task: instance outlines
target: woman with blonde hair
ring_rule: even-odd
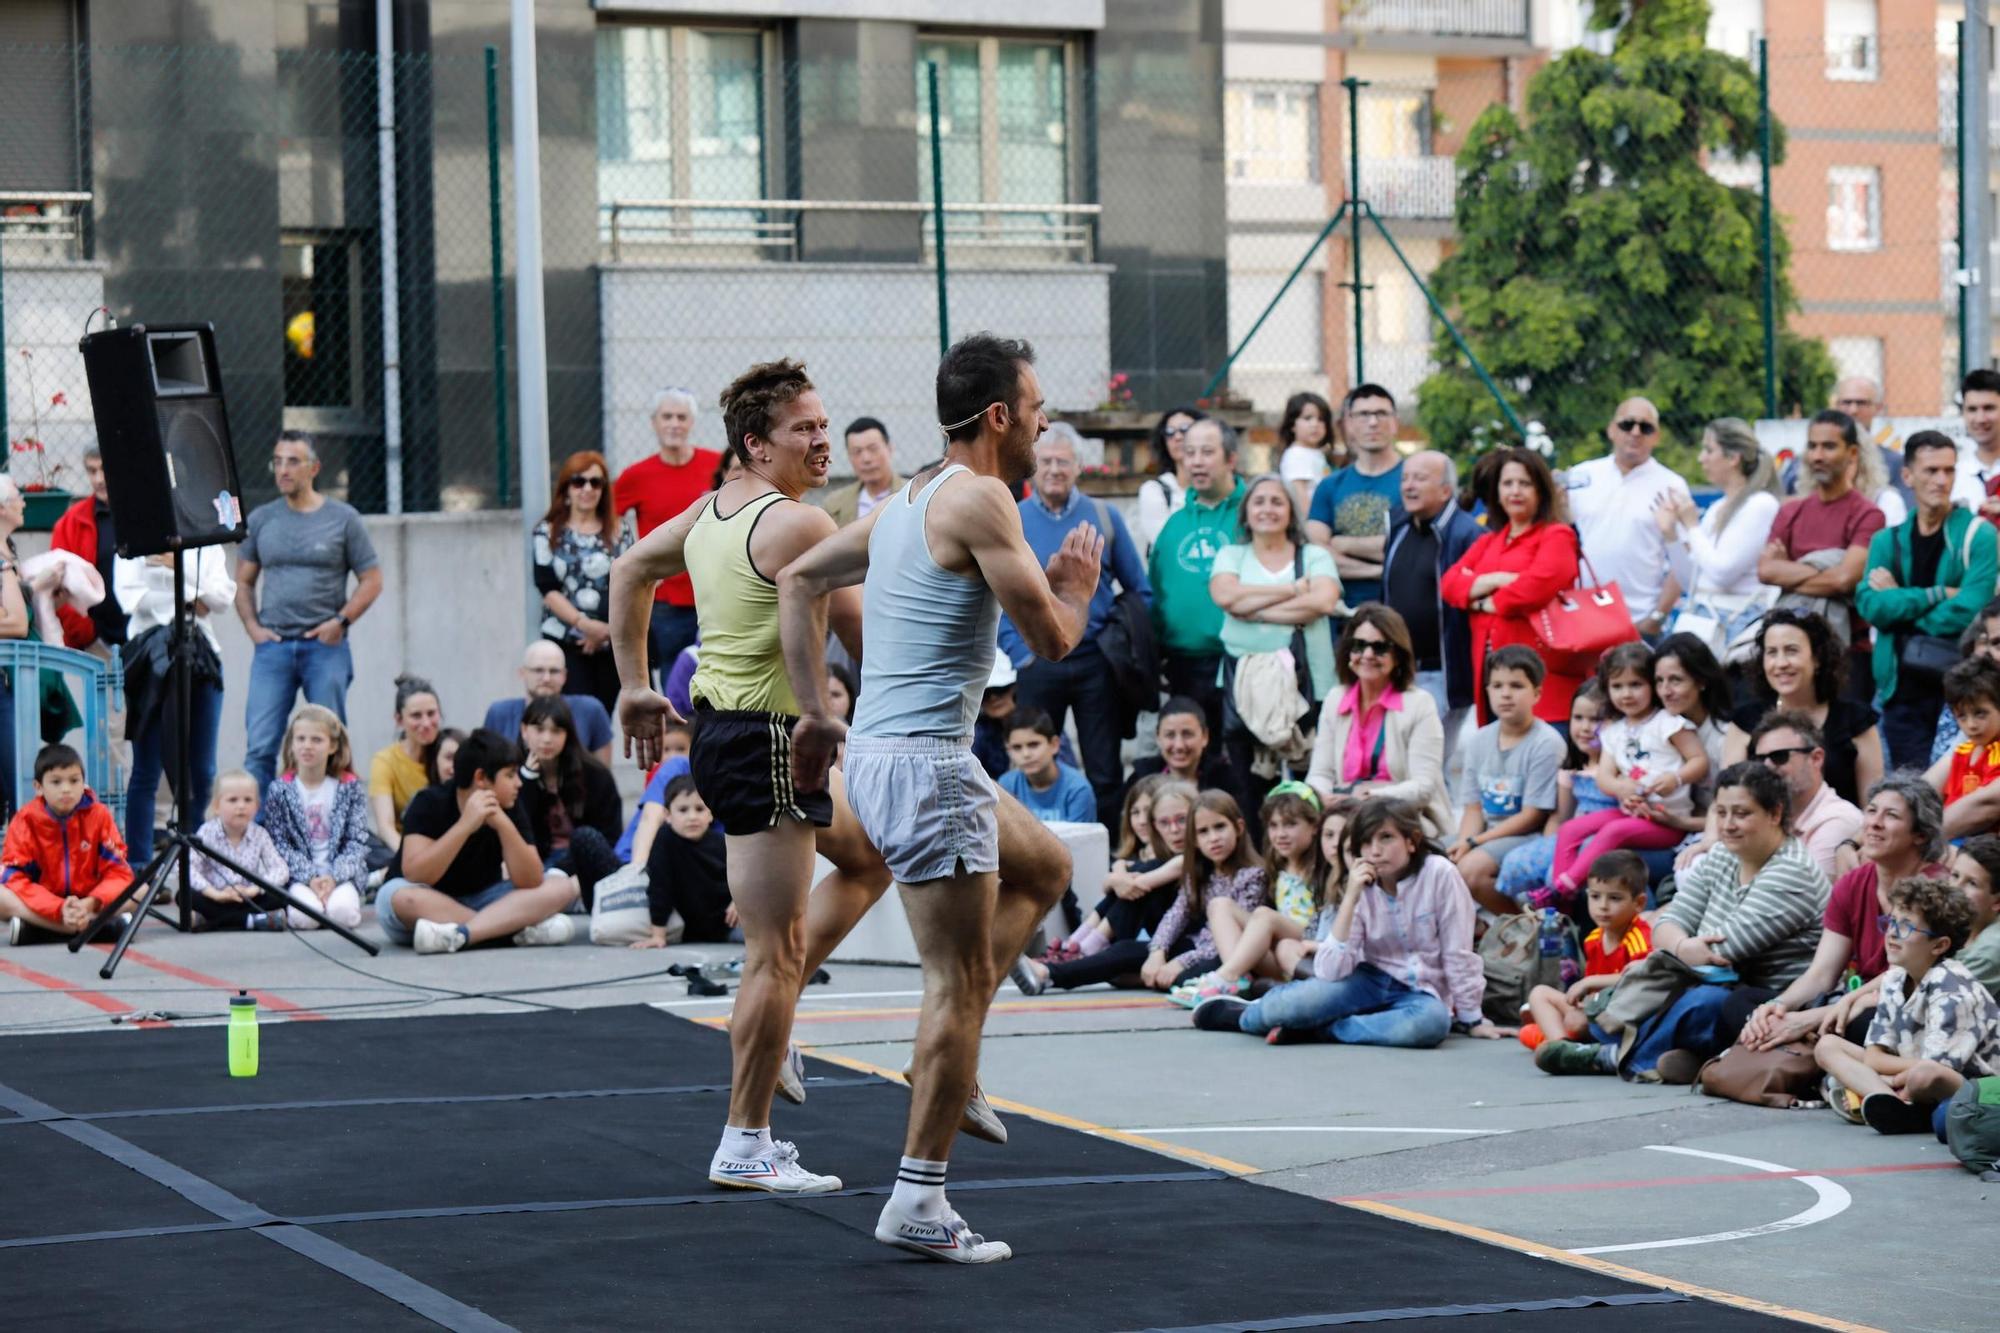
[[[266,792],[265,825],[290,872],[291,897],[316,903],[330,919],[351,929],[359,925],[361,914],[360,888],[367,878],[369,808],[365,788],[353,768],[351,742],[339,717],[326,707],[306,703],[293,712],[281,749],[281,770]],[[318,923],[296,910],[287,911],[292,929],[313,929]]]
[[[1782,500],[1775,460],[1765,452],[1747,421],[1726,416],[1710,422],[1703,432],[1698,460],[1706,479],[1724,493],[1704,515],[1684,491],[1664,491],[1655,504],[1654,517],[1665,544],[1672,574],[1669,592],[1676,598],[1684,592],[1682,617],[1704,616],[1717,622],[1711,631],[1692,624],[1674,627],[1694,632],[1721,658],[1733,634],[1775,597],[1775,591],[1758,580],[1757,566]],[[1672,605],[1663,593],[1661,605]]]

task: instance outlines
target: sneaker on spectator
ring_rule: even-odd
[[[806,1094],[803,1082],[803,1065],[802,1056],[795,1044],[789,1044],[780,1066],[777,1093],[793,1104],[804,1104]]]
[[[1196,991],[1197,1001],[1207,999],[1219,995],[1231,995],[1242,996],[1249,990],[1251,983],[1247,976],[1227,980],[1217,977],[1214,973],[1200,979]]]
[[[1861,1114],[1865,1123],[1882,1134],[1910,1134],[1928,1132],[1931,1128],[1932,1113],[1930,1108],[1918,1106],[1905,1101],[1892,1092],[1876,1092],[1862,1100]]]
[[[809,1195],[830,1193],[843,1188],[838,1176],[815,1174],[800,1166],[796,1146],[788,1141],[775,1141],[768,1152],[754,1157],[736,1157],[718,1151],[712,1159],[709,1176],[712,1183],[732,1188],[759,1190],[772,1193]]]
[[[575,925],[567,914],[557,914],[517,931],[512,937],[514,944],[521,947],[565,945],[574,937]]]
[[[1863,1114],[1863,1099],[1840,1083],[1833,1075],[1827,1073],[1822,1082],[1822,1095],[1824,1100],[1841,1118],[1858,1125],[1867,1123]]]
[[[1031,997],[1041,995],[1048,987],[1049,983],[1045,974],[1037,971],[1028,956],[1024,954],[1010,966],[1009,975],[1022,995]]]
[[[420,954],[435,954],[454,953],[465,947],[469,937],[463,927],[457,924],[421,919],[412,925],[413,950]]]
[[[1557,1075],[1576,1075],[1607,1074],[1615,1072],[1609,1058],[1611,1049],[1599,1044],[1566,1040],[1546,1040],[1535,1050],[1535,1065],[1544,1072]]]
[[[943,1261],[969,1264],[998,1262],[1011,1257],[1011,1248],[1003,1242],[989,1241],[971,1231],[962,1218],[947,1205],[942,1215],[934,1220],[917,1219],[898,1208],[892,1195],[879,1216],[874,1235],[878,1241]]]
[[[1201,1030],[1235,1032],[1241,1031],[1239,1024],[1240,1015],[1249,1007],[1249,1002],[1235,995],[1218,994],[1204,1000],[1194,1006],[1192,1017],[1193,1025]]]
[[[10,946],[19,947],[36,944],[58,942],[66,937],[17,917],[10,919],[8,929]]]

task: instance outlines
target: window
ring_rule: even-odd
[[[361,248],[351,233],[288,233],[281,238],[280,258],[284,407],[353,411],[361,407],[365,396],[359,343],[363,322],[359,304]]]
[[[1756,41],[1764,32],[1764,0],[1712,0],[1705,43],[1711,49],[1753,61],[1756,57]]]
[[[761,33],[753,30],[711,30],[682,27],[605,25],[596,31],[599,201],[721,201],[765,197],[763,53]],[[638,214],[630,224],[656,235],[673,235],[693,225],[748,224],[751,214],[681,212]]]
[[[1431,90],[1423,88],[1379,86],[1362,89],[1357,103],[1360,149],[1363,160],[1427,157],[1432,151],[1434,121]]]
[[[1829,79],[1872,81],[1878,77],[1879,33],[1877,0],[1825,0],[1825,46],[1827,59],[1826,74]]]
[[[939,131],[945,201],[1060,205],[1069,201],[1067,59],[1062,42],[991,38],[920,37],[915,71],[920,198],[932,199],[931,122],[928,65],[938,66]],[[1047,220],[1023,215],[997,215],[1003,228],[1046,229]]]
[[[1874,167],[1839,166],[1828,169],[1829,199],[1827,215],[1827,246],[1835,251],[1873,251],[1881,247],[1880,170]]]
[[[1226,86],[1224,105],[1229,181],[1311,184],[1320,181],[1319,94],[1317,85],[1238,82]]]

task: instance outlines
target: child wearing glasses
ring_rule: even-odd
[[[1961,733],[1961,741],[1929,768],[1926,778],[1948,806],[2000,778],[2000,667],[1981,655],[1952,665],[1943,678],[1943,692],[1946,704]]]
[[[1890,967],[1882,978],[1878,1004],[1863,1047],[1831,1033],[1819,1039],[1815,1058],[1825,1074],[1825,1099],[1842,1116],[1886,1134],[1923,1132],[1931,1127],[1933,1104],[1950,1098],[1964,1078],[2000,1073],[2000,1005],[1955,956],[1969,935],[1974,911],[1963,889],[1946,881],[1912,876],[1898,881],[1888,891],[1888,911],[1882,919]],[[1936,1072],[1919,1088],[1906,1086],[1907,1077],[1921,1061]]]

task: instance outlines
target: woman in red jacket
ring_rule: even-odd
[[[1492,719],[1483,688],[1484,662],[1492,650],[1518,644],[1537,650],[1551,667],[1534,714],[1566,733],[1572,699],[1585,674],[1568,672],[1569,663],[1550,659],[1535,634],[1528,618],[1560,592],[1578,585],[1579,549],[1576,532],[1562,520],[1562,508],[1553,475],[1541,457],[1522,447],[1499,449],[1481,469],[1475,485],[1493,530],[1478,539],[1441,580],[1440,595],[1446,603],[1469,612],[1476,696],[1481,725]]]

